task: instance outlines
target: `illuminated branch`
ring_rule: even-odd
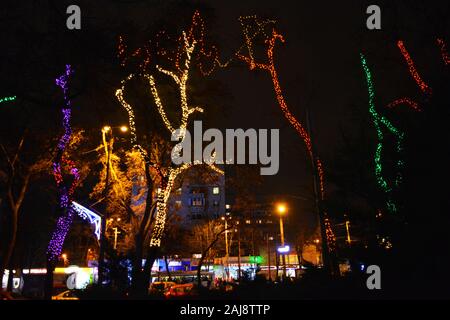
[[[11,97],[6,97],[0,98],[0,103],[11,101],[12,101],[16,100],[16,96],[9,96]]]
[[[171,166],[164,172],[156,165],[150,163],[148,154],[137,142],[134,113],[133,108],[124,100],[123,95],[125,83],[134,76],[130,75],[122,83],[122,87],[116,91],[116,95],[119,101],[128,113],[131,136],[131,141],[134,147],[139,149],[143,158],[145,159],[146,164],[151,165],[157,168],[161,179],[160,186],[157,196],[156,211],[156,215],[153,227],[151,232],[150,243],[150,247],[159,247],[164,232],[167,213],[167,204],[176,178],[184,171],[195,165],[201,164],[197,162],[186,164],[176,167]],[[177,128],[171,123],[167,116],[165,109],[158,92],[155,79],[152,75],[145,74],[144,77],[148,79],[151,91],[157,110],[161,117],[165,126],[171,134],[177,130],[179,139],[184,140],[186,136],[186,129],[189,117],[194,111],[203,112],[203,109],[199,107],[189,107],[187,95],[187,84],[192,56],[196,43],[191,31],[189,36],[182,32],[185,60],[182,68],[180,67],[179,60],[180,55],[177,56],[177,67],[179,74],[165,69],[159,66],[155,66],[158,71],[172,78],[178,86],[180,94],[181,122]],[[224,172],[209,162],[208,166],[217,173],[223,174]]]
[[[403,104],[408,106],[416,111],[422,111],[419,105],[414,101],[407,97],[406,97],[395,100],[387,105],[388,108],[392,108],[397,106]]]
[[[274,88],[277,100],[282,111],[285,117],[303,139],[309,154],[312,155],[312,146],[310,137],[306,130],[303,126],[295,117],[291,112],[288,107],[285,101],[279,81],[277,72],[275,67],[274,60],[274,48],[277,40],[278,40],[284,43],[284,39],[282,35],[273,30],[272,36],[268,42],[269,46],[267,51],[268,63],[266,64],[260,63],[256,63],[252,57],[252,47],[250,42],[249,52],[250,58],[237,53],[238,58],[239,58],[248,64],[251,70],[255,69],[260,69],[268,71],[271,75]],[[249,38],[246,36],[247,40]]]
[[[397,45],[401,52],[407,64],[411,75],[420,89],[423,93],[430,94],[432,93],[432,89],[424,82],[417,71],[413,61],[410,55],[406,49],[402,40],[397,41]]]
[[[248,28],[243,23],[244,18],[240,18],[242,26],[249,56],[245,56],[237,52],[237,57],[248,64],[251,70],[258,69],[265,70],[269,72],[271,76],[277,100],[283,114],[288,121],[294,128],[303,140],[305,144],[308,153],[314,162],[318,172],[320,188],[320,196],[322,200],[324,197],[324,175],[322,163],[318,158],[314,159],[311,139],[307,131],[291,112],[288,107],[283,95],[274,61],[274,50],[277,39],[278,40],[284,43],[284,39],[282,35],[273,30],[270,38],[268,41],[268,47],[267,51],[268,63],[257,63],[254,59],[252,38],[248,33]],[[271,20],[262,22],[255,20],[258,28],[262,28],[269,23],[273,23]],[[257,19],[254,15],[245,19],[252,18]]]
[[[186,86],[189,76],[189,70],[192,54],[195,48],[196,42],[193,38],[190,43],[184,31],[183,33],[184,45],[186,57],[184,67],[181,71],[180,76],[171,71],[166,70],[158,66],[155,67],[161,72],[171,77],[179,87],[180,95],[181,117],[181,122],[178,129],[179,135],[179,139],[184,140],[186,135],[186,128],[189,115],[196,111],[203,112],[203,109],[198,107],[190,108],[188,105]],[[158,195],[157,212],[154,226],[151,235],[150,246],[155,246],[159,247],[161,243],[161,239],[164,231],[167,212],[166,211],[167,202],[169,198],[176,177],[189,168],[200,163],[195,162],[192,164],[184,164],[177,168],[169,168],[169,172],[161,186],[161,190]],[[172,133],[174,129],[167,118],[162,104],[157,91],[153,76],[148,77],[157,109],[160,114],[167,129]],[[210,164],[209,166],[215,171],[223,174],[223,171]]]
[[[73,219],[73,211],[71,206],[72,198],[75,188],[78,183],[80,177],[79,172],[73,161],[66,158],[64,154],[71,137],[72,131],[70,124],[71,114],[71,102],[68,96],[68,81],[73,71],[70,65],[66,65],[66,71],[63,75],[56,79],[56,84],[62,88],[64,95],[64,100],[65,104],[62,110],[63,116],[63,121],[64,133],[58,142],[56,155],[53,164],[53,175],[59,190],[60,202],[60,207],[64,214],[58,218],[55,230],[53,234],[47,249],[47,257],[49,261],[54,261],[60,255],[65,238],[68,232]],[[71,183],[64,183],[62,170],[63,166],[69,169],[69,172],[72,177]]]
[[[181,118],[181,122],[179,127],[180,133],[184,138],[189,115],[195,111],[203,112],[203,109],[199,107],[189,108],[186,89],[186,85],[188,80],[192,53],[195,48],[196,42],[194,39],[190,44],[184,32],[183,34],[186,57],[183,70],[181,70],[181,76],[179,76],[175,73],[164,69],[157,65],[156,67],[158,71],[171,77],[179,87],[180,94]],[[174,132],[175,130],[168,119],[164,110],[164,107],[158,94],[158,93],[154,78],[152,75],[145,75],[149,81],[153,97],[159,113],[166,127],[170,133]]]
[[[270,20],[258,21],[257,16],[241,17],[240,20],[248,52],[248,56],[244,56],[239,51],[236,55],[239,59],[247,63],[251,70],[258,69],[268,71],[271,77],[276,97],[285,118],[297,132],[303,140],[319,179],[319,198],[324,201],[325,192],[324,187],[324,175],[323,166],[319,158],[314,155],[311,139],[308,132],[290,111],[284,98],[274,61],[274,50],[277,40],[284,43],[284,37],[273,28],[271,35],[269,36],[264,33],[264,26],[275,22]],[[267,51],[267,63],[259,63],[255,61],[253,47],[253,38],[262,31],[266,37],[268,46]],[[335,238],[329,223],[325,225],[328,247],[330,251],[334,250]],[[249,28],[245,20],[249,20],[255,22],[257,31],[254,35],[249,35]],[[323,214],[326,218],[326,213]]]
[[[447,50],[446,45],[443,39],[439,38],[438,37],[437,42],[440,48],[441,54],[442,59],[444,63],[446,66],[450,64],[450,56]]]
[[[388,196],[387,205],[388,209],[394,212],[398,210],[395,204],[391,199],[390,194],[393,191],[394,187],[398,187],[401,182],[402,178],[400,171],[404,164],[402,160],[399,159],[396,164],[397,170],[396,180],[392,183],[388,183],[386,178],[383,175],[382,159],[382,154],[384,135],[381,129],[381,125],[383,125],[387,128],[389,132],[395,136],[397,140],[396,149],[397,153],[401,152],[403,148],[404,133],[402,132],[391,124],[388,119],[378,113],[375,108],[375,93],[372,79],[372,75],[369,68],[368,68],[366,60],[362,53],[360,56],[363,69],[365,73],[367,83],[369,98],[369,111],[373,119],[373,121],[377,134],[378,141],[376,149],[374,161],[375,163],[375,176],[380,187]]]

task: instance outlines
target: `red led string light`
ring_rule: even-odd
[[[246,41],[249,47],[249,57],[237,53],[237,57],[245,62],[249,65],[250,70],[259,69],[268,71],[271,76],[277,100],[283,114],[288,121],[294,128],[303,140],[310,157],[313,157],[313,151],[310,137],[307,131],[291,112],[288,107],[283,95],[274,61],[274,50],[277,39],[278,40],[284,43],[284,37],[273,29],[271,38],[267,40],[268,46],[267,53],[268,63],[258,63],[254,60],[251,40],[246,36]],[[324,195],[324,176],[322,164],[318,158],[316,164],[319,177],[321,198],[323,199]]]
[[[330,251],[334,251],[336,248],[336,237],[332,229],[330,221],[328,217],[325,217],[325,230],[328,244],[329,248]]]
[[[260,69],[265,70],[269,72],[271,76],[277,100],[282,111],[285,117],[288,121],[295,129],[302,138],[306,146],[308,152],[312,157],[312,146],[310,137],[306,130],[303,126],[295,117],[290,111],[285,101],[279,81],[277,72],[274,63],[273,53],[276,41],[278,40],[284,43],[284,39],[282,35],[273,30],[272,37],[267,41],[269,46],[267,52],[268,60],[268,64],[260,63],[256,63],[253,58],[241,55],[242,54],[237,53],[237,57],[242,60],[248,64],[251,70],[256,69]],[[253,52],[250,48],[248,52]]]
[[[392,108],[403,104],[408,106],[414,110],[419,112],[422,111],[422,110],[418,104],[414,101],[411,99],[407,97],[403,97],[405,98],[402,98],[395,100],[387,105],[388,108]]]
[[[407,64],[411,75],[420,89],[423,93],[430,94],[432,93],[432,89],[423,81],[416,69],[413,61],[410,55],[406,49],[402,40],[397,41],[397,45],[401,52]]]
[[[443,61],[446,66],[449,64],[450,64],[450,56],[447,50],[446,45],[446,44],[443,39],[439,38],[436,40],[439,47],[440,47],[441,55]]]

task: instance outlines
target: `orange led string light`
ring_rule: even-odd
[[[407,64],[411,75],[420,89],[423,93],[430,94],[432,93],[432,89],[424,82],[417,71],[413,61],[409,53],[405,47],[403,42],[404,41],[400,40],[396,43],[401,52]]]
[[[443,39],[439,38],[436,40],[439,47],[440,47],[441,55],[443,61],[446,66],[449,64],[450,64],[450,56],[447,50],[446,45]]]
[[[247,29],[244,27],[244,35],[248,49],[249,56],[245,56],[239,53],[236,54],[238,58],[246,62],[251,70],[258,69],[266,70],[270,73],[272,80],[277,100],[282,111],[285,117],[298,133],[300,135],[304,142],[310,157],[313,158],[313,152],[311,140],[309,134],[300,122],[294,116],[289,109],[283,95],[274,61],[274,50],[277,39],[283,43],[285,42],[284,37],[273,29],[271,38],[267,40],[268,46],[267,53],[268,63],[257,63],[254,58],[253,51],[253,45],[251,40],[247,33]],[[323,200],[324,194],[324,182],[323,167],[321,161],[317,157],[316,162],[316,166],[318,171],[321,197]],[[263,25],[267,25],[267,23],[256,22],[259,28]]]

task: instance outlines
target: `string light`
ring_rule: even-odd
[[[397,207],[390,197],[390,193],[392,192],[394,187],[398,187],[402,181],[401,170],[404,165],[403,161],[399,159],[396,163],[397,171],[396,177],[393,183],[389,184],[383,174],[382,159],[382,154],[384,135],[381,129],[381,125],[384,125],[390,133],[394,135],[397,139],[396,148],[397,153],[401,152],[403,148],[404,133],[393,126],[388,119],[381,115],[379,115],[375,108],[375,94],[372,79],[372,75],[363,54],[360,54],[361,61],[366,78],[369,97],[369,111],[373,119],[373,121],[377,134],[378,141],[374,158],[375,166],[375,173],[377,181],[381,189],[388,195],[387,208],[392,212],[397,212]]]
[[[320,194],[321,200],[324,200],[324,194],[325,196],[324,187],[324,173],[323,169],[322,164],[319,158],[317,158],[316,161],[316,165],[318,173],[319,178]]]
[[[137,49],[129,55],[127,55],[126,50],[127,52],[127,47],[122,36],[119,36],[118,41],[118,51],[117,56],[120,62],[121,66],[125,66],[130,58],[130,57],[137,58],[141,58],[140,61],[139,68],[146,70],[150,66],[151,58],[150,50],[148,46],[147,45],[142,48]]]
[[[443,39],[439,38],[436,40],[439,47],[440,47],[441,55],[443,61],[446,66],[449,64],[450,64],[450,56],[447,50],[446,45]]]
[[[131,105],[126,102],[123,96],[126,82],[130,80],[134,77],[134,74],[130,74],[127,78],[121,81],[121,88],[117,89],[115,94],[118,100],[127,112],[128,114],[130,133],[130,138],[132,147],[138,150],[145,163],[151,166],[149,158],[146,151],[141,145],[137,143],[137,137],[135,119],[134,111]]]
[[[190,114],[196,111],[203,112],[203,109],[199,107],[189,108],[187,98],[186,86],[189,75],[189,70],[191,59],[191,55],[194,50],[196,43],[195,39],[190,43],[185,33],[183,31],[184,44],[186,54],[186,58],[184,68],[181,72],[181,76],[180,77],[173,72],[164,69],[157,65],[156,67],[158,71],[171,77],[179,87],[180,97],[180,104],[182,113],[181,116],[181,123],[179,127],[180,133],[184,137],[188,118]],[[153,76],[147,74],[146,77],[149,81],[153,97],[159,113],[166,127],[171,134],[174,130],[174,127],[172,126],[165,113],[163,105],[159,96]]]
[[[192,17],[191,26],[187,33],[187,40],[190,42],[194,41],[197,43],[196,48],[195,65],[199,70],[203,76],[209,76],[215,69],[228,67],[230,64],[244,48],[248,47],[248,43],[261,34],[267,35],[265,30],[267,25],[275,23],[274,20],[257,21],[255,16],[247,16],[239,18],[241,24],[246,30],[246,38],[244,43],[224,62],[220,61],[219,51],[216,45],[206,46],[206,40],[205,23],[199,11],[195,11]],[[176,50],[170,50],[161,44],[164,41],[172,41],[172,39],[165,30],[161,30],[156,35],[155,39],[142,47],[127,55],[127,48],[124,42],[123,36],[119,36],[118,43],[117,56],[122,66],[125,66],[131,58],[142,58],[138,68],[145,73],[148,71],[152,55],[163,57],[167,60],[174,63],[175,69],[177,73],[181,73],[184,67],[179,64],[182,58],[185,53],[183,45],[184,40],[182,35],[176,40],[181,46],[176,46]],[[247,20],[254,20],[255,24],[252,28],[248,27]],[[155,52],[151,51],[149,44],[154,42]]]
[[[267,25],[275,23],[275,21],[269,20],[259,21],[256,16],[248,16],[239,18],[241,23],[248,52],[248,56],[244,56],[238,52],[236,56],[249,65],[250,70],[258,69],[265,70],[270,74],[278,103],[285,117],[294,128],[303,140],[305,144],[308,154],[315,163],[315,165],[319,179],[320,195],[320,199],[324,200],[325,193],[324,186],[324,175],[323,166],[319,158],[314,159],[313,149],[311,139],[307,131],[291,112],[288,107],[283,95],[274,61],[274,50],[277,40],[283,43],[285,42],[284,37],[273,29],[270,36],[263,31],[262,33],[268,45],[267,52],[268,62],[264,64],[255,62],[253,47],[253,39],[256,35],[261,33],[261,29],[264,29]],[[325,217],[325,224],[328,248],[330,252],[335,250],[335,238],[329,221]],[[252,23],[254,28],[256,27],[257,32],[250,36],[250,28],[248,22]]]
[[[83,219],[88,221],[90,224],[94,225],[94,233],[98,241],[99,239],[100,241],[101,227],[101,216],[74,201],[72,201],[71,206],[76,213]]]
[[[265,20],[261,21],[255,16],[246,16],[239,19],[240,20],[248,53],[248,57],[236,52],[236,55],[239,59],[245,62],[249,65],[250,70],[258,69],[265,70],[270,74],[278,103],[285,117],[294,128],[303,140],[305,144],[308,154],[315,163],[315,165],[319,179],[320,199],[324,200],[325,193],[324,186],[324,175],[323,166],[319,158],[314,159],[313,149],[311,139],[307,131],[291,112],[288,107],[283,95],[274,61],[274,50],[277,39],[284,44],[284,37],[273,29],[270,36],[263,31],[266,26],[276,22],[272,20]],[[255,36],[262,33],[268,45],[267,52],[268,62],[264,64],[255,62],[253,47],[253,40]],[[334,251],[333,238],[328,236],[332,232],[331,225],[327,225],[327,240],[329,251]],[[254,34],[250,35],[249,21],[257,30]]]
[[[244,35],[248,49],[248,57],[237,53],[238,58],[246,62],[249,66],[250,70],[259,69],[265,70],[269,72],[271,76],[277,100],[282,111],[285,117],[301,137],[304,142],[310,157],[313,157],[313,152],[311,140],[309,134],[303,126],[290,111],[285,101],[279,81],[277,72],[274,61],[274,50],[277,39],[283,43],[286,41],[282,35],[273,30],[271,38],[267,41],[268,45],[267,54],[268,60],[268,64],[260,63],[256,63],[254,59],[253,48],[253,44],[251,38],[248,33],[248,28],[242,22],[249,19],[253,19],[258,27],[260,28],[270,23],[274,22],[270,20],[261,22],[257,20],[256,16],[249,16],[240,19],[243,29]],[[317,158],[316,160],[316,164],[319,176],[321,196],[323,198],[324,189],[323,184],[324,179],[323,174],[323,169],[321,161]]]
[[[414,110],[419,112],[422,111],[420,107],[416,102],[411,99],[407,97],[403,97],[405,98],[402,98],[395,100],[387,105],[388,108],[392,108],[403,104],[408,106]]]
[[[336,248],[336,237],[332,229],[330,221],[328,217],[325,217],[324,221],[325,227],[326,236],[329,250],[333,252]]]
[[[64,132],[59,141],[57,147],[57,152],[54,161],[52,165],[54,178],[59,190],[60,202],[59,204],[64,214],[57,219],[56,227],[48,246],[47,251],[47,257],[49,261],[54,261],[61,253],[63,244],[66,236],[69,231],[73,218],[73,212],[71,204],[74,191],[80,177],[79,172],[72,160],[66,158],[64,154],[72,133],[70,124],[71,114],[71,102],[68,96],[68,81],[73,72],[71,65],[66,65],[66,69],[65,73],[56,79],[56,85],[62,88],[64,96],[64,106],[62,109],[63,119],[62,121]],[[62,168],[67,168],[72,178],[71,182],[64,183]]]
[[[6,97],[0,98],[0,103],[11,101],[12,101],[16,100],[16,96],[8,96],[10,97]]]
[[[270,73],[272,80],[277,100],[282,111],[285,117],[288,121],[294,128],[302,138],[306,146],[308,152],[312,157],[312,147],[311,140],[308,133],[303,126],[293,115],[290,111],[285,101],[279,81],[276,69],[274,64],[274,60],[273,53],[276,41],[278,40],[284,43],[284,39],[282,35],[273,30],[272,36],[268,42],[269,45],[267,50],[268,62],[267,64],[260,63],[256,63],[252,56],[247,57],[237,53],[238,58],[239,58],[248,64],[251,70],[258,69],[266,70]],[[248,50],[250,56],[252,51],[253,53],[251,41]],[[247,34],[244,38],[248,39]]]
[[[203,109],[199,107],[189,107],[187,96],[187,84],[192,56],[197,42],[192,35],[192,27],[188,37],[184,31],[182,34],[185,60],[182,70],[179,61],[180,55],[177,56],[176,64],[178,73],[167,70],[158,65],[155,67],[158,71],[172,78],[178,86],[180,94],[181,120],[178,129],[179,135],[179,139],[184,140],[186,135],[186,128],[189,116],[196,111],[203,112]],[[151,231],[150,244],[151,247],[159,247],[164,233],[167,213],[167,204],[176,178],[184,171],[193,166],[202,163],[194,161],[193,163],[184,164],[178,167],[169,167],[165,173],[160,168],[159,173],[161,179],[157,194],[156,213],[155,222]],[[116,96],[121,104],[128,113],[132,145],[138,148],[146,161],[146,164],[156,166],[150,162],[147,152],[137,142],[134,112],[132,106],[127,103],[123,96],[125,83],[135,75],[129,75],[125,80],[121,82],[122,86],[116,92]],[[165,126],[171,133],[175,131],[175,127],[171,123],[166,115],[164,106],[159,96],[155,80],[152,75],[144,74],[144,78],[148,79],[152,95],[155,102],[156,108],[161,117]],[[209,163],[208,166],[217,173],[223,174],[222,170]]]
[[[406,49],[402,40],[397,41],[397,45],[401,52],[407,64],[411,75],[420,89],[423,93],[430,94],[432,93],[432,89],[423,81],[416,69],[413,61],[410,55]]]

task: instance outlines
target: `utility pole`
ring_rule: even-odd
[[[284,231],[284,227],[283,222],[282,215],[280,215],[280,229],[281,243],[281,247],[285,247]],[[286,264],[285,253],[280,253],[282,254],[283,272],[283,281],[287,280],[286,279],[287,274],[286,273]]]
[[[240,233],[240,229],[238,226],[238,278],[240,284],[241,282],[241,248]]]
[[[271,276],[271,270],[270,253],[269,238],[269,234],[266,235],[267,247],[268,264],[268,280],[271,281],[272,281]]]
[[[320,232],[322,240],[321,242],[322,248],[322,259],[324,266],[325,271],[331,275],[333,275],[333,267],[329,252],[329,249],[326,235],[324,211],[323,211],[321,195],[319,189],[320,183],[320,179],[318,174],[317,161],[319,158],[316,156],[315,145],[316,144],[312,143],[312,148],[311,163],[313,171],[313,182],[315,202],[316,211],[318,216],[318,220]],[[306,120],[307,130],[312,142],[313,140],[310,123],[310,116],[308,108],[306,110]]]
[[[346,224],[347,240],[349,247],[351,244],[351,240],[349,228],[350,224],[350,222],[348,219],[345,224]]]
[[[114,250],[118,249],[117,248],[117,238],[118,234],[122,233],[120,231],[119,232],[117,227],[115,227],[113,228],[114,232]]]
[[[226,216],[222,217],[223,221],[224,219],[225,227],[225,245],[226,257],[225,255],[226,263],[225,261],[226,271],[227,281],[229,281],[229,254],[228,235],[228,227],[227,220]]]

